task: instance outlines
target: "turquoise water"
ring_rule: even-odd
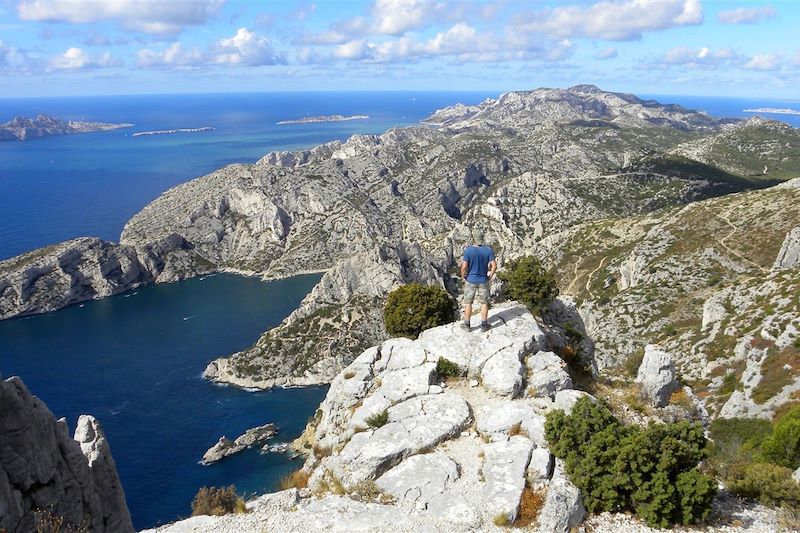
[[[66,417],[72,432],[78,415],[89,412],[99,419],[107,434],[137,529],[189,515],[192,497],[201,486],[236,485],[239,490],[252,494],[276,489],[279,478],[301,465],[280,454],[260,455],[255,448],[206,467],[196,463],[222,434],[234,438],[247,429],[270,421],[280,426],[275,442],[296,438],[325,395],[326,387],[249,392],[232,387],[213,385],[200,377],[208,361],[245,348],[292,311],[320,278],[315,274],[266,283],[256,279],[223,274],[171,284],[149,286],[129,293],[37,316],[0,322],[1,375],[20,375],[30,390],[45,401],[56,417]]]

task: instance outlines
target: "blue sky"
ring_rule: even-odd
[[[279,1],[227,0],[0,0],[0,97],[108,94],[317,90],[512,90],[594,83],[603,89],[648,94],[745,96],[797,100],[800,96],[800,1],[624,0],[511,1],[445,0]]]

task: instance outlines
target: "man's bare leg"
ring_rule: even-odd
[[[464,321],[465,323],[469,323],[471,319],[472,313],[472,304],[471,303],[465,305],[464,314]]]
[[[481,316],[482,322],[486,322],[488,318],[488,315],[489,307],[488,303],[484,303],[481,307]]]

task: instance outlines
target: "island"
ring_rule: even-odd
[[[214,131],[216,129],[213,127],[200,127],[198,128],[185,128],[165,130],[159,130],[139,132],[133,133],[132,137],[151,135],[159,135],[181,133],[189,133],[210,131]]]
[[[278,125],[293,124],[320,123],[329,122],[338,122],[356,120],[363,120],[371,118],[367,115],[359,115],[345,116],[337,114],[331,115],[309,117],[299,118],[301,119],[288,120],[277,122]]]
[[[0,125],[0,140],[24,140],[59,135],[67,135],[132,127],[134,124],[126,123],[115,124],[111,123],[76,121],[66,121],[39,113],[35,118],[29,118],[18,116],[9,121]]]
[[[793,115],[800,115],[800,110],[798,110],[787,108],[777,108],[761,107],[763,108],[744,109],[743,112],[752,113],[782,114]]]

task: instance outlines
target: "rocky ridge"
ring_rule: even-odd
[[[386,338],[380,314],[386,293],[399,284],[413,281],[442,285],[454,294],[459,288],[453,269],[472,225],[486,227],[501,262],[527,252],[544,258],[571,282],[561,289],[577,296],[581,275],[591,274],[603,257],[585,273],[574,263],[591,264],[577,237],[636,219],[661,218],[661,211],[738,191],[765,186],[800,170],[796,131],[776,122],[752,119],[745,124],[585,85],[564,90],[554,89],[509,93],[475,106],[456,106],[435,112],[423,125],[394,129],[380,135],[361,135],[302,151],[269,153],[254,165],[232,165],[172,189],[138,213],[125,227],[120,246],[139,249],[175,233],[189,244],[194,267],[206,271],[231,270],[273,278],[313,271],[326,272],[315,289],[281,326],[263,335],[252,348],[211,363],[205,373],[211,379],[252,388],[329,382],[359,351]],[[724,149],[745,149],[748,158],[778,162],[754,174],[742,166],[720,168]],[[607,343],[601,336],[600,366],[616,364],[645,343],[659,340],[642,336],[605,356]],[[37,306],[0,294],[7,316],[36,311]],[[638,267],[632,262],[618,282],[622,288]],[[627,240],[647,225],[632,225]],[[0,287],[9,278],[0,262]],[[590,285],[586,306],[597,291]],[[737,131],[747,138],[737,145]],[[58,305],[75,301],[64,297]]]
[[[17,532],[46,531],[48,519],[64,519],[64,527],[77,526],[95,532],[122,533],[134,531],[122,488],[108,444],[99,422],[89,415],[82,415],[78,420],[74,438],[69,438],[65,419],[57,420],[39,399],[31,394],[19,378],[12,377],[0,382],[0,530]]]

